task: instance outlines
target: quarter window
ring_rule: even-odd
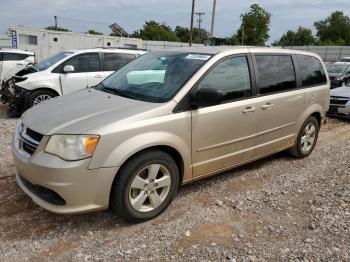
[[[122,67],[130,62],[135,59],[135,55],[134,54],[116,53],[104,53],[104,57],[105,71],[116,71],[120,69]]]
[[[74,73],[96,72],[100,71],[100,67],[99,54],[97,53],[84,53],[86,54],[78,55],[70,59],[67,62],[66,61],[62,67],[62,70],[65,65],[72,65],[74,68]]]
[[[296,80],[292,57],[285,55],[256,55],[255,58],[257,66],[258,74],[258,86],[260,94],[267,94],[280,92],[297,88],[296,87]]]
[[[316,85],[325,84],[327,83],[327,79],[322,65],[320,61],[316,58],[311,56],[300,55],[296,55],[296,60],[298,64],[302,83],[302,87],[312,86]]]
[[[198,89],[205,88],[212,88],[220,91],[223,95],[223,102],[230,101],[242,98],[251,96],[251,85],[249,69],[247,59],[244,55],[241,57],[233,57],[225,60],[216,65],[205,77],[198,85]]]

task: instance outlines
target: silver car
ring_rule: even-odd
[[[333,116],[341,117],[350,119],[350,86],[344,85],[342,87],[336,88],[331,90],[330,95],[330,105],[329,110],[327,113],[328,115]]]
[[[167,208],[180,185],[225,171],[287,149],[297,158],[307,157],[315,147],[322,119],[328,109],[330,86],[327,74],[320,57],[315,54],[297,51],[252,47],[196,47],[152,52],[138,58],[109,77],[96,87],[59,97],[34,107],[24,113],[17,126],[13,149],[14,161],[17,171],[17,181],[22,190],[32,198],[34,202],[48,210],[58,213],[74,213],[106,209],[110,207],[120,216],[130,221],[138,222],[154,218]]]

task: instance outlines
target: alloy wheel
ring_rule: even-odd
[[[46,94],[42,94],[38,96],[34,99],[33,105],[35,106],[41,103],[52,99],[52,97],[50,95]]]
[[[302,134],[300,144],[301,149],[304,154],[308,153],[312,148],[314,145],[316,138],[316,128],[314,124],[310,122],[305,127]]]
[[[169,193],[172,180],[169,170],[163,165],[157,164],[151,164],[140,171],[134,178],[130,186],[129,191],[129,200],[131,205],[136,211],[143,212],[148,212],[153,210],[160,206],[165,200]]]

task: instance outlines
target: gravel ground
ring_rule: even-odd
[[[151,221],[136,225],[127,224],[117,218],[109,211],[91,214],[64,216],[50,213],[35,205],[17,186],[14,177],[14,169],[10,152],[12,135],[16,120],[5,120],[5,106],[0,106],[0,261],[66,261],[141,260],[168,261],[172,260],[189,261],[344,261],[350,261],[350,121],[328,119],[328,123],[322,127],[319,140],[314,152],[307,159],[297,160],[285,153],[281,153],[245,166],[180,188],[175,201],[162,215]]]

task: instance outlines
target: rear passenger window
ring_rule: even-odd
[[[4,53],[4,59],[2,60],[7,61],[18,61],[26,59],[29,55],[27,54],[10,53],[9,53]]]
[[[256,55],[255,58],[257,66],[258,74],[258,86],[260,94],[267,94],[286,91],[287,90],[296,89],[296,80],[292,57],[287,55]]]
[[[116,53],[103,53],[104,55],[104,57],[105,71],[116,71],[123,67],[125,65],[135,59],[135,55],[134,54]]]
[[[296,58],[299,67],[300,75],[302,83],[302,87],[312,86],[317,85],[325,84],[327,83],[327,79],[322,65],[320,61],[316,58],[311,56],[297,55]]]
[[[230,58],[218,63],[205,77],[198,85],[198,89],[203,88],[212,88],[221,91],[223,94],[223,100],[224,102],[251,96],[251,85],[249,69],[247,59],[244,55],[241,57],[236,57]]]

